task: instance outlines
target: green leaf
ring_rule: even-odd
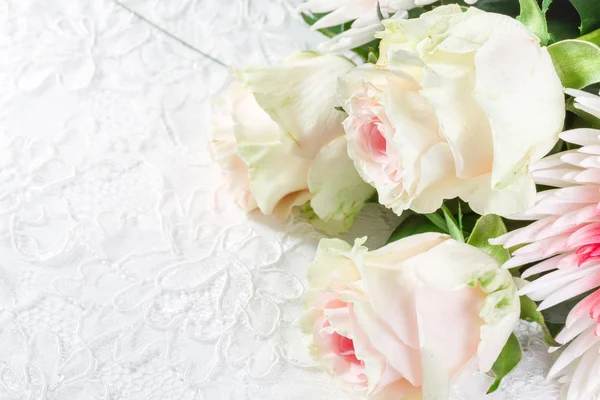
[[[552,58],[556,70],[564,87],[569,88],[580,89],[595,83],[600,82],[600,47],[592,43],[579,40],[566,40],[549,45],[548,50]]]
[[[578,13],[571,3],[565,0],[555,0],[545,14],[546,19],[548,26],[549,35],[551,36],[552,42],[569,39],[574,39],[580,36],[579,26],[580,20]],[[544,5],[542,5],[542,11],[544,11]]]
[[[467,243],[484,251],[501,263],[504,263],[510,259],[510,254],[508,250],[499,245],[491,245],[488,240],[495,238],[507,233],[507,229],[501,217],[493,214],[489,214],[479,218],[467,242]]]
[[[379,203],[378,196],[378,194],[375,190],[375,193],[365,202],[368,203]]]
[[[456,240],[464,243],[465,241],[463,233],[461,227],[447,207],[443,203],[441,208],[445,218],[447,228],[449,233],[452,238]]]
[[[435,225],[429,219],[423,215],[412,215],[402,222],[394,231],[389,238],[386,243],[391,243],[409,236],[427,232],[432,232],[447,233]]]
[[[543,0],[542,5],[542,11],[544,14],[548,11],[551,4],[553,0]]]
[[[449,232],[445,221],[443,217],[436,213],[431,213],[429,214],[424,214],[425,217],[437,227],[445,233]]]
[[[554,338],[550,331],[546,325],[544,315],[537,309],[538,305],[532,300],[526,296],[520,296],[521,312],[521,319],[530,322],[536,323],[542,328],[543,336],[544,341],[549,345],[555,347],[560,345]]]
[[[577,10],[581,18],[581,24],[580,26],[581,34],[585,34],[593,31],[600,28],[600,1],[596,0],[569,0]]]
[[[594,31],[582,36],[577,39],[579,40],[586,41],[594,44],[600,46],[600,29],[598,29]]]
[[[516,18],[533,32],[540,40],[541,44],[545,46],[550,41],[546,19],[536,0],[519,0],[520,6],[520,15]]]
[[[491,374],[495,379],[493,383],[488,390],[487,395],[497,390],[503,378],[516,368],[516,367],[522,358],[522,350],[519,341],[513,332],[510,336],[507,342],[504,346],[498,358],[493,365],[491,370]]]
[[[463,215],[462,210],[461,203],[459,200],[458,205],[457,217],[458,221],[458,226],[461,232],[464,232],[463,225]]]

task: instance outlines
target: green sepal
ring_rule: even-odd
[[[520,8],[520,15],[516,18],[529,29],[539,38],[542,45],[545,46],[550,40],[545,14],[539,6],[537,0],[519,0]],[[546,10],[549,6],[550,0],[546,6]]]
[[[522,351],[520,343],[514,333],[510,335],[510,336],[507,342],[504,346],[498,358],[494,363],[490,372],[490,373],[495,380],[486,393],[490,394],[497,390],[503,378],[515,369],[521,360],[522,358]]]
[[[581,20],[580,28],[581,34],[586,34],[600,28],[600,1],[596,0],[570,0],[571,4],[575,7],[580,16]]]
[[[560,345],[554,338],[547,325],[546,324],[545,319],[542,313],[538,309],[538,305],[532,300],[526,296],[520,296],[521,311],[520,318],[526,321],[536,323],[540,326],[542,330],[543,338],[544,342],[550,346],[556,347]]]
[[[510,259],[510,252],[501,245],[493,245],[489,243],[489,240],[500,236],[507,233],[507,229],[501,217],[493,214],[489,214],[479,218],[467,242],[469,244],[482,250],[494,258],[502,264]]]
[[[423,215],[419,215],[415,214],[410,216],[401,223],[394,231],[387,240],[386,244],[391,243],[409,236],[429,232],[447,233],[431,222],[428,218]]]

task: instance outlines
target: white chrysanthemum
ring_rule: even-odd
[[[590,129],[575,129],[561,134],[563,140],[583,147],[547,157],[532,166],[532,175],[538,184],[554,186],[560,188],[539,193],[535,205],[519,217],[523,219],[537,221],[528,226],[511,232],[492,242],[509,248],[517,245],[528,244],[514,252],[514,257],[505,264],[508,269],[536,262],[540,263],[526,270],[522,277],[528,278],[538,274],[544,274],[522,288],[520,293],[541,302],[539,309],[543,310],[575,297],[596,289],[577,304],[568,315],[565,327],[555,339],[566,346],[549,373],[549,377],[569,382],[567,400],[582,400],[589,399],[600,391],[600,304],[600,219],[600,130]],[[568,94],[575,96],[576,108],[600,118],[600,97],[581,91],[567,90]]]
[[[358,47],[374,40],[376,32],[384,30],[377,9],[379,3],[379,8],[383,17],[406,18],[408,10],[416,7],[433,3],[438,0],[308,0],[299,6],[299,12],[322,13],[329,13],[311,26],[315,30],[340,25],[350,21],[354,21],[350,29],[322,44],[320,48],[321,51],[340,52]]]

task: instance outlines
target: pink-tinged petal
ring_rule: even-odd
[[[509,269],[517,267],[544,259],[547,257],[541,254],[531,252],[533,253],[526,253],[522,255],[515,255],[505,263],[503,265],[503,269]]]
[[[397,371],[389,366],[382,355],[373,347],[367,335],[362,328],[362,323],[358,319],[354,311],[353,305],[349,303],[349,308],[354,332],[351,338],[354,342],[356,357],[364,362],[364,372],[368,379],[368,393],[374,392],[378,387],[381,381],[384,377],[388,380],[393,381],[402,377]]]
[[[592,145],[584,146],[576,150],[579,152],[593,155],[600,155],[600,144],[595,144],[597,145]]]
[[[600,286],[600,272],[595,272],[593,275],[587,276],[571,283],[547,297],[539,306],[539,310],[544,310],[576,296],[584,293],[599,286]]]
[[[574,211],[567,213],[556,220],[553,225],[554,227],[564,229],[587,222],[594,221],[598,218],[597,205],[593,203],[592,205],[586,206]]]
[[[588,169],[581,172],[576,175],[575,180],[577,183],[588,184],[600,184],[600,170],[592,169]]]
[[[572,319],[555,338],[556,341],[561,344],[566,344],[577,337],[595,324],[595,321],[591,319],[586,315],[584,317],[577,319]],[[552,352],[560,348],[558,347],[552,349]]]
[[[561,254],[543,261],[536,265],[531,267],[524,271],[521,277],[524,279],[526,279],[534,275],[549,271],[558,268],[559,262],[566,256]]]
[[[450,376],[454,375],[477,351],[480,341],[480,329],[484,322],[479,315],[483,305],[486,295],[481,289],[468,287],[459,290],[441,291],[425,287],[417,292],[417,304],[419,329],[421,343],[443,364],[438,367],[443,368]]]
[[[592,319],[597,321],[600,313],[600,291],[596,291],[580,301],[571,311],[568,316],[566,324],[572,323],[573,321],[585,316]]]
[[[401,341],[384,321],[377,317],[372,308],[369,304],[355,304],[354,310],[374,348],[387,357],[389,364],[413,385],[418,386],[422,384],[421,378],[420,357],[420,353],[418,348],[411,348]]]
[[[583,203],[597,203],[600,199],[600,188],[592,186],[579,186],[573,187],[560,189],[555,192],[556,198],[564,202]]]
[[[565,154],[570,152],[563,152],[555,154],[546,157],[532,164],[529,170],[533,172],[540,171],[559,168],[565,165],[561,158]],[[574,149],[571,153],[572,152],[576,152]]]
[[[567,286],[572,282],[579,280],[584,277],[591,275],[600,270],[600,266],[596,266],[592,268],[571,268],[553,271],[552,273],[543,276],[528,284],[518,292],[522,295],[527,295],[541,290],[545,293],[551,294],[556,293],[563,287]],[[542,297],[545,298],[546,294]]]
[[[582,355],[589,349],[600,341],[600,337],[595,336],[592,327],[580,334],[571,344],[570,343],[561,354],[548,373],[548,377],[552,378],[559,374],[566,367]]]
[[[593,224],[588,224],[580,228],[570,235],[567,242],[567,247],[572,248],[587,245],[587,244],[600,243],[600,223],[591,223]]]
[[[566,213],[578,210],[580,207],[580,205],[575,203],[561,203],[549,204],[546,202],[539,202],[537,204],[525,212],[526,215],[553,215],[560,216]]]
[[[575,178],[581,169],[577,167],[568,165],[564,165],[564,166],[552,169],[533,171],[531,173],[537,184],[558,187],[565,187],[572,186],[575,182]]]
[[[417,320],[411,282],[406,280],[395,268],[384,267],[388,265],[395,265],[399,267],[405,260],[418,255],[449,239],[447,235],[435,233],[429,233],[422,235],[417,235],[395,242],[380,249],[369,253],[358,266],[361,272],[365,287],[371,298],[371,302],[376,313],[386,320],[399,339],[411,347],[418,348],[419,344]]]
[[[561,158],[561,160],[568,164],[570,164],[578,167],[585,168],[584,164],[586,160],[595,158],[598,156],[592,156],[579,152],[575,152],[577,153],[572,153],[564,154]]]
[[[555,217],[546,217],[518,230],[512,231],[500,237],[490,240],[490,243],[496,245],[502,245],[506,248],[509,248],[519,244],[534,242],[541,232],[544,232],[554,223]]]
[[[581,358],[572,376],[572,378],[567,395],[567,400],[577,400],[590,398],[594,393],[596,387],[598,386],[597,377],[600,372],[600,366],[599,362],[600,358],[598,356],[599,352],[596,345],[596,351],[588,351]]]
[[[575,144],[582,146],[599,144],[600,140],[599,141],[600,134],[600,130],[585,128],[580,128],[567,131],[560,134],[560,138],[567,142]]]

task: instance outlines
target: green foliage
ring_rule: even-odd
[[[569,0],[576,9],[580,16],[581,20],[580,28],[581,34],[586,34],[600,28],[600,1],[596,0]]]
[[[442,232],[447,233],[449,232],[444,218],[442,217],[437,213],[431,213],[429,214],[424,214],[424,215],[428,220],[442,231]]]
[[[501,246],[497,245],[491,245],[488,240],[495,238],[507,233],[507,229],[501,217],[493,214],[489,214],[479,218],[467,242],[467,243],[484,251],[501,263],[505,263],[510,257],[509,251]]]
[[[517,19],[533,32],[539,38],[542,45],[546,45],[550,40],[545,14],[539,6],[536,0],[519,0],[520,6],[520,13]],[[551,2],[551,0],[546,3],[546,9],[548,9]]]
[[[493,383],[490,387],[487,393],[490,394],[497,390],[503,378],[512,371],[514,370],[522,358],[522,350],[517,337],[512,333],[507,342],[503,348],[498,358],[492,366],[491,373],[495,379]]]
[[[526,296],[521,296],[520,299],[521,308],[521,312],[520,317],[524,320],[530,322],[537,323],[542,329],[543,334],[543,338],[546,343],[551,346],[559,346],[560,344],[556,342],[552,334],[546,324],[545,319],[542,313],[537,309],[538,305],[532,300]]]
[[[600,29],[597,29],[597,30],[582,36],[577,39],[581,40],[596,44],[596,45],[600,46]]]
[[[600,82],[600,47],[592,43],[580,40],[566,40],[552,44],[547,48],[551,56],[556,70],[564,87],[571,88],[580,89],[595,83]]]
[[[442,204],[441,210],[443,212],[447,228],[449,233],[452,238],[460,242],[465,242],[465,240],[462,229],[462,214],[459,206],[458,214],[459,216],[458,218],[460,222],[456,220],[446,205]]]
[[[542,5],[542,11],[544,14],[548,11],[551,4],[553,0],[543,0]]]
[[[427,232],[433,232],[446,233],[446,232],[431,222],[428,218],[423,215],[412,215],[405,220],[396,228],[389,238],[386,243],[391,243],[409,236]]]

